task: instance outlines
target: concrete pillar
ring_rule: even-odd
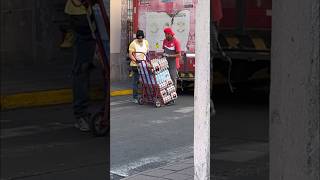
[[[128,54],[128,0],[121,0],[121,40],[120,56],[121,60],[120,61],[121,63],[119,67],[120,67],[120,72],[121,80],[127,79],[127,74],[128,64],[127,60]]]
[[[273,21],[272,28],[272,47],[271,70],[270,118],[270,180],[320,180],[320,152],[319,148],[320,134],[320,89],[319,36],[320,29],[319,20],[319,0],[274,0],[272,10]]]
[[[194,180],[210,180],[210,80],[210,14],[210,0],[202,0],[197,2],[196,17],[197,18],[196,25],[195,33],[196,45],[196,53],[195,76],[195,86],[194,105],[195,109],[194,114],[194,163],[195,171]]]
[[[126,16],[127,9],[126,11],[127,5],[126,0],[110,0],[110,33],[111,31],[110,40],[110,65],[111,69],[110,74],[111,81],[118,81],[128,77],[127,71],[124,71],[123,64],[127,63],[126,62],[121,56],[122,49],[125,49],[122,42],[123,40],[123,35],[122,33],[126,31],[123,26],[127,26],[125,25],[127,14]]]

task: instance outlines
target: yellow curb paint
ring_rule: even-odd
[[[1,96],[0,106],[2,110],[13,109],[15,108],[32,107],[50,105],[63,104],[72,102],[72,90],[70,89],[59,89],[61,90],[57,90],[43,91],[26,93],[22,93],[11,95]],[[101,89],[93,89],[90,93],[90,97],[94,100],[101,99],[103,98],[103,93]],[[113,96],[119,96],[128,95],[132,94],[132,90],[127,89],[123,90],[112,91],[110,95]]]
[[[132,94],[132,90],[126,89],[128,90],[123,90],[113,91],[111,92],[111,96],[116,96],[131,95]]]

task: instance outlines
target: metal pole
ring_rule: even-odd
[[[196,31],[195,35],[196,43],[196,51],[195,74],[195,89],[194,104],[195,108],[194,115],[194,163],[195,171],[194,180],[210,180],[210,80],[210,14],[210,0],[199,0],[197,4],[196,13]]]

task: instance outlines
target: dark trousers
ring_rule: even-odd
[[[73,75],[73,106],[74,114],[76,118],[86,115],[89,102],[89,81],[90,69],[92,65],[96,44],[91,34],[82,34],[76,33],[76,41],[74,49],[74,60],[72,73]]]
[[[138,68],[133,66],[132,68],[131,66],[131,68],[133,72],[132,81],[133,97],[134,99],[138,99],[139,92],[138,94],[139,86],[139,75]]]
[[[171,58],[167,58],[169,67],[169,70],[170,76],[174,84],[175,88],[177,88],[177,72],[176,63],[176,59],[174,58],[175,59]]]

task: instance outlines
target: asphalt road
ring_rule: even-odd
[[[56,179],[106,179],[108,151],[106,138],[96,138],[89,134],[80,132],[73,127],[74,120],[71,111],[71,105],[61,105],[49,107],[24,109],[1,112],[1,179],[45,180]],[[193,156],[193,95],[187,94],[179,97],[175,105],[157,108],[151,105],[141,105],[133,104],[128,96],[116,97],[111,97],[111,142],[110,161],[112,177],[116,179],[150,169]],[[216,93],[214,99],[217,115],[211,121],[212,143],[217,151],[221,146],[250,141],[260,141],[266,143],[268,139],[268,105],[266,95],[248,93],[240,96]],[[225,166],[216,164],[214,167],[225,173]],[[263,163],[268,160],[264,156]]]
[[[131,103],[125,103],[129,100],[125,97],[119,97],[116,102],[123,102],[117,105],[111,106],[111,172],[118,175],[125,176],[131,175],[148,169],[158,167],[165,164],[193,156],[193,95],[184,95],[179,97],[175,104],[170,106],[165,106],[160,108],[156,108],[152,105],[138,105]]]
[[[71,113],[71,105],[59,105],[61,106],[12,110],[12,111],[1,112],[1,179],[21,179],[25,180],[56,179],[81,179],[85,180],[90,179],[106,179],[106,174],[107,164],[106,160],[108,156],[107,149],[107,143],[106,138],[95,138],[90,134],[86,133],[82,133],[73,127],[74,120]]]
[[[88,133],[81,133],[73,127],[74,120],[71,112],[71,105],[61,105],[57,106],[38,108],[20,109],[2,112],[1,113],[1,179],[25,179],[29,180],[46,179],[106,179],[107,159],[109,156],[106,138],[96,138]],[[114,179],[132,174],[148,169],[162,165],[166,163],[192,156],[193,132],[193,96],[189,95],[180,98],[175,105],[161,108],[156,108],[151,105],[138,105],[131,102],[129,96],[115,97],[111,98],[111,150],[110,154],[111,162],[111,172],[122,176],[113,175]],[[96,103],[92,109],[98,109]]]
[[[232,93],[218,92],[214,93],[213,101],[214,101],[216,113],[216,116],[212,118],[211,122],[211,132],[214,137],[243,139],[262,141],[268,142],[269,120],[268,121],[269,116],[269,97],[267,92],[261,91],[246,91],[239,93],[241,92]]]

